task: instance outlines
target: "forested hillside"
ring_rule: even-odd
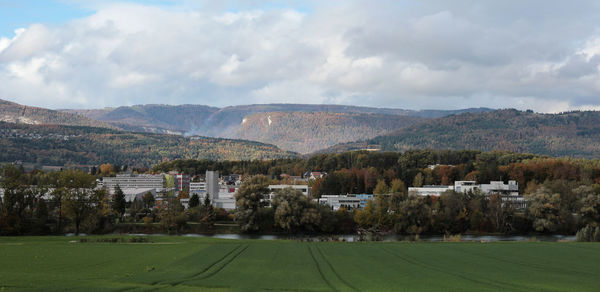
[[[422,119],[414,117],[397,115],[373,114],[314,112],[269,112],[251,115],[244,118],[239,128],[233,133],[232,138],[259,141],[276,145],[281,148],[301,153],[309,153],[332,146],[338,143],[353,141],[358,137],[369,138],[421,122]]]
[[[57,124],[81,126],[90,126],[116,128],[115,126],[103,122],[99,122],[82,115],[66,112],[51,110],[43,108],[22,105],[0,99],[0,121],[13,123],[34,124]]]
[[[144,133],[132,133],[124,131],[93,127],[50,125],[31,125],[0,122],[0,162],[12,162],[17,160],[40,165],[83,165],[96,164],[108,162],[117,164],[135,166],[150,166],[165,160],[184,159],[240,160],[296,157],[295,153],[283,151],[274,146],[256,142],[216,138],[198,137],[185,137],[178,135],[171,135]]]
[[[491,109],[483,108],[474,108],[459,110],[426,110],[418,111],[402,109],[384,108],[367,107],[340,105],[302,104],[256,104],[254,105],[244,105],[232,106],[223,108],[211,115],[209,121],[205,124],[208,126],[205,130],[210,132],[200,132],[198,134],[228,137],[238,129],[243,119],[251,115],[259,113],[287,112],[308,113],[315,113],[319,112],[330,113],[371,114],[380,114],[406,116],[422,118],[435,118],[465,112],[480,112],[491,111]],[[293,131],[297,128],[293,127],[288,130]]]
[[[93,110],[63,110],[68,112],[77,113],[102,121],[107,122],[126,130],[138,132],[168,133],[228,138],[238,138],[275,144],[285,149],[304,153],[326,148],[337,143],[366,139],[413,124],[417,119],[432,118],[465,112],[480,112],[491,111],[486,108],[476,108],[460,110],[428,110],[418,111],[399,109],[337,105],[295,104],[256,104],[254,105],[242,105],[219,108],[197,105],[141,105]],[[281,120],[276,131],[267,132],[264,127],[254,122],[261,119],[252,116],[261,113],[263,117],[272,116],[282,116]],[[315,115],[326,117],[327,123],[322,123],[323,119],[306,122]],[[290,113],[286,122],[281,113]],[[383,115],[387,115],[390,121],[381,121]],[[243,125],[243,120],[251,122]],[[347,128],[342,125],[349,122]],[[368,117],[375,119],[373,122]],[[363,118],[358,118],[361,114]]]
[[[468,113],[431,120],[384,135],[360,142],[337,145],[327,150],[333,152],[341,152],[353,149],[376,148],[386,151],[403,151],[413,149],[472,149],[485,151],[498,150],[506,150],[516,152],[542,154],[555,156],[596,157],[600,156],[600,112],[591,111],[581,112],[572,112],[557,114],[541,114],[510,109],[484,113]]]
[[[197,132],[203,135],[205,126],[205,122],[209,119],[210,115],[219,110],[217,108],[200,105],[181,105],[177,106],[161,105],[136,105],[134,106],[124,106],[116,108],[110,108],[94,110],[64,110],[67,112],[71,112],[85,115],[93,119],[111,123],[117,125],[121,128],[131,131],[157,133],[166,133],[183,134],[187,132]]]

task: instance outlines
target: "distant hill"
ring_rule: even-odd
[[[317,113],[317,112],[332,113],[378,114],[408,116],[422,118],[432,118],[465,112],[473,112],[492,111],[492,109],[484,108],[475,108],[459,110],[451,110],[447,111],[439,110],[429,110],[417,111],[401,109],[366,107],[342,105],[300,104],[255,104],[251,105],[245,105],[231,106],[220,109],[211,115],[205,124],[205,128],[196,130],[197,134],[222,137],[230,137],[235,134],[240,126],[243,119],[251,115],[259,113],[288,112]]]
[[[165,160],[182,159],[241,160],[297,157],[296,153],[284,151],[272,145],[248,141],[201,137],[197,136],[189,137],[184,136],[146,133],[133,133],[125,131],[103,128],[79,126],[43,125],[20,124],[0,122],[0,162],[11,162],[19,160],[23,162],[41,165],[81,165],[98,164],[107,162],[135,166],[150,166]]]
[[[93,126],[100,127],[117,128],[116,126],[106,123],[96,121],[88,117],[82,115],[66,112],[52,110],[43,108],[27,106],[7,101],[0,99],[0,122],[4,122],[26,124],[40,125],[41,124],[58,124],[80,126]]]
[[[329,147],[342,142],[354,141],[357,137],[370,138],[420,122],[422,119],[410,116],[379,114],[344,113],[322,112],[269,112],[253,114],[245,117],[240,125],[232,136],[239,139],[254,140],[274,144],[281,148],[305,154]]]
[[[218,108],[200,105],[181,105],[177,106],[161,105],[136,105],[134,106],[124,106],[116,108],[110,108],[94,110],[62,110],[66,112],[74,113],[84,115],[92,119],[111,123],[123,129],[134,131],[156,133],[162,133],[183,134],[189,132],[196,132],[201,133],[200,129],[204,127],[205,122],[211,115],[219,110]]]
[[[337,143],[366,139],[413,124],[421,118],[432,118],[464,112],[483,112],[492,110],[485,108],[477,108],[451,111],[435,110],[414,111],[410,110],[336,105],[296,104],[256,104],[254,105],[243,105],[220,108],[196,105],[142,105],[94,110],[63,110],[67,112],[85,115],[90,118],[110,123],[122,129],[139,132],[168,133],[242,139],[274,144],[286,149],[304,153],[328,147]],[[252,116],[258,114],[268,115],[280,117],[276,131],[266,131],[263,124],[254,122],[262,119]],[[320,113],[321,119],[308,121],[316,113]],[[383,115],[387,115],[390,121],[380,121]],[[280,113],[305,113],[307,114],[284,115]],[[247,124],[242,124],[243,120],[251,121]],[[309,124],[311,128],[303,128]],[[333,121],[338,117],[340,121]],[[346,127],[343,123],[349,123]]]
[[[429,120],[394,132],[363,141],[336,145],[322,152],[341,152],[351,150],[371,148],[386,151],[401,151],[413,149],[469,149],[486,151],[497,150],[502,150],[559,156],[583,157],[598,158],[600,154],[600,112],[594,111],[560,113],[562,114],[541,114],[511,109],[480,113],[468,113]]]

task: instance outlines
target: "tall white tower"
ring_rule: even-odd
[[[205,174],[206,182],[206,186],[207,194],[211,195],[210,196],[210,199],[213,201],[218,198],[219,190],[219,172],[217,171],[206,171],[206,176]]]

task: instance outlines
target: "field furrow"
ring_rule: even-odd
[[[359,291],[358,289],[348,282],[341,276],[337,273],[332,264],[328,261],[326,257],[322,252],[318,245],[316,245],[316,249],[320,257],[326,264],[329,269],[329,271],[335,275],[335,278],[341,282],[345,287],[341,290],[346,291],[350,291],[348,290],[355,291]]]
[[[307,292],[344,291],[446,291],[450,290],[473,291],[597,291],[600,286],[600,244],[519,242],[507,243],[314,243],[287,241],[237,240],[224,240],[178,237],[157,237],[152,239],[162,244],[97,243],[92,236],[87,243],[71,243],[64,237],[27,237],[17,238],[21,245],[5,244],[17,239],[0,237],[0,291],[183,291],[302,291]]]

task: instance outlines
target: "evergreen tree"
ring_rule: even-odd
[[[150,192],[146,192],[148,193],[144,194],[143,199],[144,205],[146,209],[149,209],[154,206],[155,200],[154,195]]]
[[[126,209],[126,203],[125,196],[122,190],[119,185],[116,185],[114,191],[113,205],[113,209],[119,216],[121,219]]]
[[[212,208],[212,206],[209,194],[206,194],[204,201],[203,206],[208,209],[209,207]]]
[[[200,203],[199,198],[200,197],[196,194],[193,194],[190,198],[188,206],[191,208],[198,207]]]

